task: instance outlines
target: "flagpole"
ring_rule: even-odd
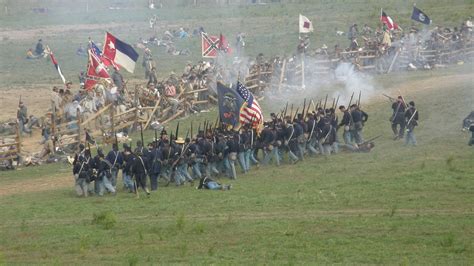
[[[302,76],[302,89],[305,89],[305,51],[306,47],[305,49],[304,47],[301,60]]]
[[[305,65],[304,63],[305,47],[303,47],[303,53],[301,55],[301,69],[302,73],[301,75],[302,89],[305,89]],[[299,41],[301,42],[302,39],[301,34],[300,27],[299,29],[300,25],[301,24],[298,24],[299,32]],[[300,23],[301,18],[301,14],[300,13],[299,23]]]
[[[381,28],[383,31],[384,22],[382,20],[383,8],[381,8],[379,20],[382,25],[381,24]]]

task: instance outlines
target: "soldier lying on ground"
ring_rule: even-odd
[[[200,180],[199,186],[196,188],[199,189],[220,190],[230,190],[232,186],[231,184],[227,185],[223,185],[206,176],[203,176]]]

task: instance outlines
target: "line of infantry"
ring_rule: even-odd
[[[199,188],[218,190],[229,190],[231,186],[218,183],[211,178],[226,176],[232,180],[237,179],[238,164],[243,174],[248,173],[252,167],[273,164],[278,166],[284,161],[293,164],[304,160],[305,156],[328,156],[341,150],[352,152],[369,152],[375,146],[374,140],[380,136],[367,140],[363,138],[363,127],[369,116],[356,103],[347,108],[342,105],[338,108],[343,116],[339,123],[334,106],[327,109],[318,106],[311,112],[305,110],[301,113],[296,112],[294,116],[286,115],[286,111],[279,114],[271,113],[271,120],[264,123],[264,127],[259,134],[247,124],[238,130],[228,130],[217,122],[214,126],[206,125],[204,130],[198,129],[198,135],[190,137],[189,129],[185,138],[178,137],[178,126],[174,135],[169,135],[164,128],[158,137],[155,130],[155,139],[145,146],[142,141],[137,141],[135,149],[125,142],[121,152],[117,143],[112,145],[112,150],[106,154],[99,148],[96,156],[92,157],[90,149],[81,144],[80,151],[75,157],[73,164],[73,173],[75,177],[75,185],[78,196],[87,196],[91,194],[102,196],[106,193],[116,194],[118,174],[122,169],[123,188],[128,192],[135,193],[142,189],[147,195],[158,189],[159,183],[167,185],[172,182],[179,187],[187,182],[192,183],[199,180]],[[406,142],[415,146],[416,142],[413,131],[419,119],[413,101],[403,110],[404,124],[408,130]],[[337,131],[342,128],[343,143],[339,142]],[[400,112],[398,107],[394,112],[394,116]],[[392,119],[393,123],[398,120]]]

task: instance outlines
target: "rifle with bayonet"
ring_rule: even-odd
[[[354,93],[355,92],[353,92],[348,105],[347,108],[348,110],[350,107],[353,99]]]
[[[145,146],[143,134],[143,130],[142,123],[140,123],[140,131],[141,139],[142,147],[144,147]]]
[[[359,93],[358,103],[357,101],[357,105],[360,109],[361,94],[361,90]]]
[[[177,140],[179,131],[179,128],[180,122],[178,121],[175,133],[175,140]]]
[[[287,114],[288,105],[288,101],[287,100],[286,105],[284,110],[284,114],[283,112],[282,117],[279,118],[283,120],[286,116]]]
[[[306,103],[306,98],[304,98],[304,101],[302,113],[303,119],[305,119],[305,115]]]
[[[326,94],[325,100],[323,108],[325,115],[326,113],[326,108],[328,96],[328,94]]]
[[[291,122],[295,120],[297,117],[299,109],[299,106],[296,110],[296,111],[293,117],[292,118]]]
[[[381,137],[383,135],[378,135],[378,136],[371,138],[357,145],[360,146],[366,144],[375,140]]]
[[[390,96],[384,93],[382,93],[382,95],[389,99],[391,102],[395,102],[397,99]]]

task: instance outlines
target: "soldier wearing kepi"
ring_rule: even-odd
[[[102,150],[99,147],[98,152],[98,161],[96,161],[96,165],[98,172],[97,177],[98,175],[98,180],[100,180],[99,185],[99,196],[103,196],[105,190],[115,195],[116,191],[111,181],[112,177],[111,172],[112,165],[109,161],[104,158],[105,156]]]
[[[142,188],[147,194],[147,195],[151,195],[146,185],[146,180],[148,173],[148,164],[147,157],[143,156],[143,154],[139,151],[135,153],[135,159],[132,164],[131,169],[132,174],[135,178],[136,185],[136,189],[138,189],[138,187]]]
[[[106,158],[111,164],[111,182],[113,187],[116,188],[117,178],[118,173],[123,163],[123,157],[121,152],[119,152],[117,143],[112,144],[112,150],[107,154]]]
[[[414,133],[414,129],[418,124],[418,120],[419,116],[418,111],[415,107],[415,102],[411,101],[410,100],[408,108],[409,107],[406,111],[404,117],[406,121],[407,132],[405,142],[406,145],[411,145],[416,146],[417,142]]]
[[[297,140],[295,134],[296,131],[295,128],[291,122],[291,118],[290,117],[286,117],[283,125],[284,137],[284,146],[286,147],[288,154],[289,159],[292,164],[296,163],[299,159],[297,155],[295,154],[298,150],[297,143],[298,145]],[[300,133],[300,131],[297,132],[302,134],[302,129]]]
[[[340,124],[339,125],[340,128],[342,126],[344,131],[343,134],[344,143],[347,145],[351,145],[352,139],[351,128],[352,130],[353,124],[352,117],[348,110],[344,107],[346,106],[341,105],[340,107],[339,105],[339,109],[343,114],[343,116]]]
[[[305,130],[303,126],[298,119],[295,118],[293,121],[294,132],[293,136],[295,140],[294,142],[290,142],[290,147],[291,149],[294,145],[295,154],[299,157],[297,158],[302,161],[304,160],[304,152],[306,140],[305,135],[304,137]],[[302,116],[300,116],[300,117],[302,121]]]
[[[406,104],[404,101],[402,96],[398,96],[397,101],[392,104],[392,107],[393,113],[390,119],[393,133],[394,133],[394,140],[401,139],[403,139],[404,135],[405,127],[405,114]],[[399,125],[399,130],[398,128]]]
[[[324,119],[324,124],[321,131],[321,137],[320,143],[322,144],[323,150],[323,154],[327,156],[335,152],[334,147],[334,143],[336,139],[336,130],[328,119]]]
[[[17,114],[17,117],[20,129],[20,134],[24,135],[22,134],[24,133],[31,134],[31,129],[28,128],[28,121],[27,108],[21,100],[19,103]]]
[[[124,188],[128,190],[129,192],[133,192],[135,191],[135,187],[132,180],[132,171],[131,166],[132,166],[135,159],[135,157],[132,153],[130,148],[126,143],[124,144],[123,145],[123,150],[122,154],[124,162],[124,165],[122,171]]]
[[[162,152],[160,147],[159,147],[157,142],[155,142],[152,150],[149,154],[150,167],[149,172],[151,191],[156,191],[158,187],[158,178],[160,174],[162,162]]]
[[[245,160],[246,144],[249,140],[249,136],[246,131],[242,128],[240,131],[235,134],[238,144],[238,151],[237,155],[238,161],[241,167],[244,174],[248,172],[249,170],[249,166],[247,165],[247,161]]]
[[[207,175],[210,176],[219,174],[218,165],[219,162],[222,158],[222,156],[219,156],[219,153],[217,140],[218,138],[214,134],[207,137],[209,138],[208,142],[211,147],[206,155],[208,161],[207,164]]]
[[[88,184],[91,180],[92,170],[92,162],[90,152],[90,150],[84,150],[83,144],[81,144],[81,149],[80,153],[76,155],[73,164],[73,172],[75,179],[75,189],[78,196],[82,196],[87,197],[88,195]]]
[[[310,154],[314,155],[318,154],[317,148],[318,144],[318,141],[317,136],[319,135],[317,131],[318,131],[317,124],[317,119],[314,113],[308,113],[307,127],[308,129],[308,137],[307,144],[306,146]]]
[[[278,165],[280,164],[278,155],[277,151],[279,150],[273,146],[275,141],[276,141],[276,132],[273,128],[269,127],[274,123],[270,122],[265,122],[264,124],[264,128],[260,134],[260,138],[264,148],[264,158],[262,162],[265,166],[266,165],[273,159],[275,160],[275,164]]]
[[[353,136],[356,143],[357,144],[364,142],[364,140],[362,134],[362,130],[365,122],[367,122],[368,118],[368,114],[361,110],[360,109],[356,104],[355,104],[350,107],[351,109],[351,114],[353,121],[354,125]]]
[[[228,139],[226,143],[227,149],[225,149],[224,159],[224,163],[226,170],[227,176],[232,179],[236,179],[237,177],[235,166],[235,162],[237,159],[237,155],[239,150],[238,135],[231,134]]]
[[[139,153],[146,157],[148,156],[148,151],[144,146],[144,142],[143,144],[141,140],[138,140],[136,144],[137,144],[137,147],[136,147],[134,152],[137,153]]]
[[[122,92],[124,86],[124,82],[123,77],[119,72],[118,68],[114,67],[114,71],[111,76],[113,82],[117,88],[118,91],[121,92]]]
[[[246,129],[248,136],[247,142],[245,144],[246,151],[245,152],[245,157],[246,165],[248,169],[246,170],[249,171],[250,169],[252,164],[257,165],[258,168],[259,162],[255,157],[255,148],[257,145],[256,140],[257,142],[256,135],[257,135],[251,125],[247,125]]]

